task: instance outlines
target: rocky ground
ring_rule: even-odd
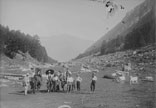
[[[77,60],[72,62],[75,64],[83,64],[87,65],[91,68],[95,68],[99,70],[99,73],[97,73],[98,80],[96,85],[96,89],[95,93],[90,93],[90,87],[89,89],[91,78],[91,73],[81,73],[81,76],[83,79],[81,86],[81,91],[79,92],[75,91],[71,93],[61,93],[63,92],[55,93],[47,93],[46,90],[45,80],[40,91],[34,95],[30,94],[24,97],[23,88],[18,81],[1,79],[0,82],[1,86],[0,87],[1,98],[0,104],[1,108],[35,108],[33,107],[42,108],[57,108],[61,105],[69,105],[73,108],[155,108],[156,98],[155,99],[156,93],[156,79],[155,81],[156,75],[156,62],[155,57],[156,53],[155,51],[156,45],[153,46],[148,46],[135,51],[129,50],[131,51],[118,52],[106,55],[100,56],[92,56]],[[106,79],[102,78],[104,75],[109,74],[111,75],[116,70],[121,70],[121,64],[124,64],[131,61],[132,65],[132,70],[130,73],[139,77],[139,83],[137,84],[130,85],[128,80],[123,83],[116,83],[110,79]],[[79,71],[80,66],[73,66],[69,68],[74,71]],[[151,81],[144,79],[148,76],[150,76],[154,79]]]

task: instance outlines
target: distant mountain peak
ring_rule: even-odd
[[[74,36],[66,34],[60,34],[62,35],[57,35],[46,38],[48,39],[41,40],[44,42],[42,42],[46,48],[49,56],[50,56],[59,61],[66,61],[70,60],[74,58],[80,53],[81,53],[93,43],[93,41],[87,40]]]

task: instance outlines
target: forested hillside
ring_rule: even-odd
[[[28,53],[34,58],[41,62],[48,62],[49,60],[49,58],[46,51],[45,47],[42,46],[40,42],[39,36],[37,35],[32,36],[28,34],[25,34],[21,32],[18,30],[11,30],[7,27],[5,27],[2,25],[0,25],[0,42],[1,40],[0,44],[1,48],[0,46],[0,54],[4,54],[8,57],[12,59],[16,56],[17,52],[19,54],[20,52],[24,53]]]
[[[121,34],[107,42],[105,41],[103,41],[101,48],[101,54],[105,54],[113,52],[120,50],[135,49],[145,46],[149,44],[152,44],[156,42],[155,27],[155,19],[156,19],[154,11],[154,2],[150,1],[146,1],[140,6],[136,8],[138,9],[129,15],[129,17],[123,19],[124,24],[130,20],[134,20],[134,24],[130,29],[129,27],[129,31],[126,33]]]
[[[78,56],[77,59],[80,58],[98,53],[102,54],[100,55],[111,53],[117,51],[130,49],[134,49],[151,44],[156,42],[155,27],[155,18],[156,20],[155,11],[155,1],[153,0],[144,0],[146,1],[139,5],[129,12],[127,14],[119,24],[118,24],[111,30],[106,34],[103,36],[83,53]]]

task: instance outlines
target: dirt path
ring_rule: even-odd
[[[142,82],[141,81],[139,85],[131,85],[131,86],[127,83],[123,84],[119,83],[116,83],[111,80],[107,79],[103,79],[102,77],[104,73],[108,73],[112,71],[110,69],[106,69],[105,72],[99,72],[98,75],[98,80],[96,86],[96,90],[94,94],[90,93],[90,87],[89,89],[91,74],[89,73],[84,73],[81,75],[83,79],[83,81],[81,85],[81,92],[65,93],[48,93],[44,92],[46,88],[44,84],[42,87],[41,92],[34,94],[36,95],[30,94],[26,96],[23,95],[23,88],[20,86],[11,85],[7,87],[2,87],[0,88],[1,98],[0,104],[1,108],[58,108],[58,106],[66,104],[71,106],[71,108],[154,108],[153,104],[154,102],[154,93],[155,95],[154,88],[154,82]]]

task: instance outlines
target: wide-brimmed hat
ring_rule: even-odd
[[[54,70],[53,69],[49,69],[44,73],[49,74],[54,74]]]

